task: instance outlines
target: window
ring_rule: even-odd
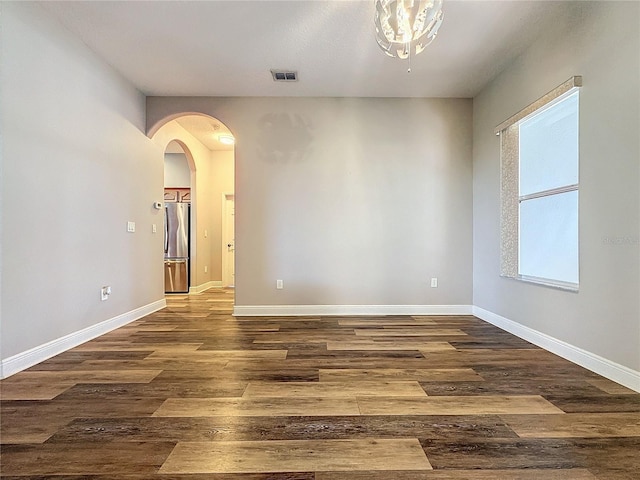
[[[548,285],[577,290],[579,278],[578,225],[578,167],[579,163],[578,140],[578,118],[580,77],[574,77],[499,126],[495,131],[501,135],[502,201],[501,231],[502,241],[501,275]]]

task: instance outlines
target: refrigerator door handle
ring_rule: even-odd
[[[167,215],[167,209],[165,205],[164,226],[164,255],[166,256],[168,252],[168,248],[169,240],[168,236],[169,236],[168,220]]]

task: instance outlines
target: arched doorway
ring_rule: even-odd
[[[228,203],[235,200],[234,184],[235,162],[235,140],[232,133],[222,122],[208,115],[187,113],[183,115],[173,117],[153,131],[151,139],[163,148],[177,145],[184,151],[190,170],[190,196],[191,214],[190,234],[191,238],[189,293],[198,293],[213,287],[234,287],[233,276],[235,260],[235,251],[233,237],[229,237],[229,232],[233,232],[234,216],[229,220],[229,211],[235,216],[235,209]],[[164,192],[174,196],[164,199],[170,201],[175,198],[175,192]]]
[[[192,236],[191,231],[192,218],[191,213],[192,179],[195,175],[195,167],[192,156],[187,147],[177,140],[172,140],[165,149],[164,156],[164,280],[165,294],[182,293],[189,293],[192,278],[190,266],[192,262],[191,253],[196,251],[195,245],[191,245]]]

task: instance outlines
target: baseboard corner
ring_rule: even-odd
[[[203,284],[189,288],[189,294],[198,294],[212,288],[220,288],[224,287],[222,281],[210,281]]]

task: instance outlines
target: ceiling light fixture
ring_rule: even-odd
[[[222,134],[224,135],[219,135],[218,139],[220,142],[221,143],[227,145],[233,145],[235,142],[235,140],[233,136],[231,135],[226,135]]]
[[[376,10],[374,20],[376,32],[376,39],[379,46],[387,55],[409,60],[408,74],[411,72],[411,56],[419,54],[433,41],[442,22],[443,18],[442,6],[444,0],[375,0],[375,6]]]

